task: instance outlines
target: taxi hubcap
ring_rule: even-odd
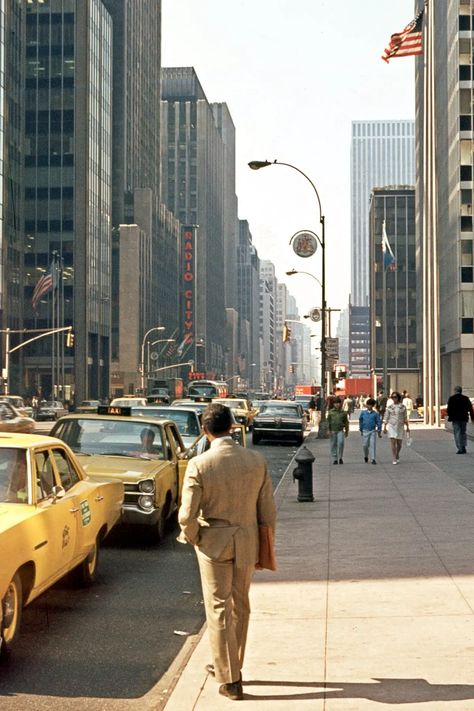
[[[3,621],[4,631],[3,635],[6,642],[13,638],[17,626],[19,606],[19,597],[18,590],[15,584],[11,582],[8,588],[4,601],[4,617]]]

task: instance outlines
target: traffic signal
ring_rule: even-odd
[[[66,338],[66,345],[68,348],[72,348],[74,345],[74,335],[75,335],[73,331],[68,331]]]
[[[289,371],[290,373],[294,373],[295,371],[295,366],[291,364],[289,366]]]
[[[283,342],[289,342],[291,337],[291,330],[287,324],[286,321],[283,326],[283,334],[282,338]]]

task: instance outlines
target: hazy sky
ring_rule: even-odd
[[[248,220],[260,258],[273,260],[279,280],[285,282],[296,299],[301,315],[321,303],[320,287],[306,275],[286,276],[285,271],[293,268],[308,271],[321,279],[321,257],[319,252],[311,258],[303,259],[296,256],[289,245],[290,237],[300,229],[311,229],[320,234],[319,213],[315,196],[310,184],[294,170],[280,165],[252,172],[246,165],[251,160],[279,160],[296,165],[311,178],[318,190],[326,223],[326,291],[328,307],[343,308],[347,305],[350,291],[350,137],[352,120],[414,119],[414,58],[394,59],[388,65],[380,58],[391,34],[399,31],[414,18],[414,0],[338,0],[163,0],[162,45],[162,66],[194,66],[209,101],[227,102],[236,128],[236,165],[239,218]]]

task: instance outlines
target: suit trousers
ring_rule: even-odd
[[[221,683],[230,683],[239,680],[244,658],[250,612],[249,589],[255,565],[239,568],[234,565],[234,544],[233,539],[217,560],[209,558],[196,547],[197,556],[200,572],[207,623],[216,680]]]

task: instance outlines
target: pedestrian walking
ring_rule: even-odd
[[[394,465],[399,464],[399,456],[402,446],[404,426],[406,428],[406,432],[409,433],[409,427],[406,409],[402,402],[402,397],[400,393],[395,391],[391,395],[390,402],[387,406],[384,417],[384,433],[388,433],[390,439]]]
[[[344,411],[348,413],[349,420],[352,413],[352,400],[353,399],[348,396],[346,396],[343,402],[342,408],[343,410]]]
[[[219,693],[233,700],[243,699],[241,672],[243,665],[250,611],[249,600],[249,589],[254,569],[259,556],[259,525],[267,525],[274,531],[276,515],[271,482],[265,460],[258,452],[241,447],[231,438],[232,418],[230,409],[220,403],[208,405],[202,416],[203,429],[210,442],[210,450],[191,459],[187,467],[183,483],[182,500],[178,518],[181,529],[179,542],[194,544],[199,566],[213,663],[206,666],[206,670],[220,682]]]
[[[359,428],[361,433],[363,446],[364,460],[367,464],[370,455],[372,465],[376,465],[376,437],[381,437],[382,421],[379,413],[374,409],[376,402],[374,398],[369,398],[366,402],[366,409],[361,412],[359,416]]]
[[[342,410],[342,403],[341,398],[337,397],[333,399],[333,405],[327,414],[328,427],[330,434],[330,450],[334,465],[343,464],[343,456],[345,440],[349,433],[349,420],[348,413]]]
[[[474,412],[472,404],[469,398],[462,394],[462,387],[457,385],[454,389],[454,394],[449,397],[447,405],[447,409],[448,421],[452,422],[453,428],[454,439],[457,449],[457,454],[466,454],[467,434],[466,434],[468,418],[474,423]]]
[[[309,415],[310,424],[312,425],[316,424],[316,401],[314,397],[312,396],[309,401],[308,405]]]
[[[387,396],[385,395],[383,390],[380,390],[377,397],[376,404],[376,408],[382,420],[383,420],[385,413],[385,412],[387,405]]]
[[[405,407],[407,411],[407,419],[410,420],[411,415],[413,411],[414,407],[413,401],[411,397],[408,392],[406,392],[404,398],[403,396],[402,402]]]

